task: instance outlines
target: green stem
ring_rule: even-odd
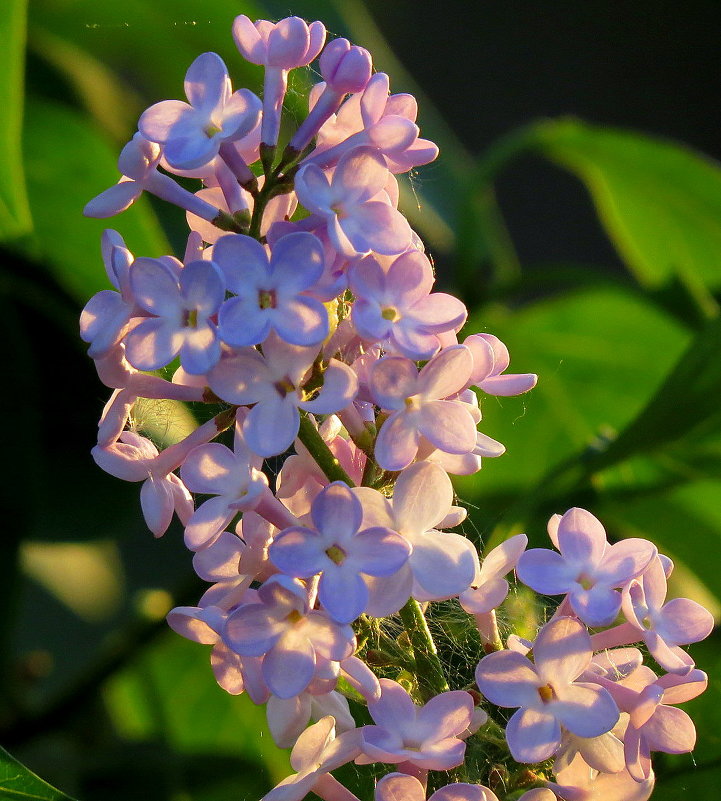
[[[354,487],[355,483],[345,471],[338,460],[332,452],[308,417],[304,413],[301,417],[299,433],[299,438],[323,472],[330,481],[342,481],[350,487]]]
[[[415,599],[411,598],[399,612],[412,646],[417,670],[417,679],[422,699],[426,701],[438,694],[450,690],[444,674],[441,662],[438,656],[435,644],[420,605]]]

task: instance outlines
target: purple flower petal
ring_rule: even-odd
[[[313,400],[300,402],[299,407],[314,414],[332,414],[343,410],[352,402],[358,391],[358,380],[352,368],[335,359],[331,359],[329,364],[323,375],[323,385],[319,393]]]
[[[542,684],[531,662],[519,653],[507,650],[493,653],[480,660],[475,673],[476,681],[481,691],[492,703],[503,707],[538,706],[540,702],[538,689]]]
[[[519,709],[510,719],[506,728],[506,738],[512,755],[516,761],[524,763],[538,763],[551,757],[560,745],[561,735],[560,726],[554,716],[543,710],[535,709]]]
[[[285,574],[300,578],[308,578],[319,573],[328,566],[329,560],[324,551],[323,546],[317,533],[305,528],[297,527],[284,530],[276,537],[269,550],[269,557],[275,566]]]
[[[326,567],[320,579],[318,591],[318,597],[321,604],[333,619],[340,623],[350,623],[362,614],[368,601],[368,590],[361,576],[352,569],[344,569],[344,565],[332,565]]]
[[[288,449],[297,435],[300,423],[300,418],[298,409],[291,397],[278,398],[269,397],[256,404],[250,411],[243,426],[243,431],[249,448],[255,453],[265,458],[280,454]]]
[[[368,709],[373,719],[377,725],[389,731],[394,731],[400,723],[406,722],[412,727],[416,717],[417,708],[407,692],[397,683],[388,679],[380,679],[382,693],[379,700],[369,704]]]
[[[596,737],[609,731],[615,726],[619,718],[619,710],[609,692],[604,688],[589,684],[574,684],[564,689],[559,701],[552,704],[552,711],[563,726],[578,736],[586,738]]]
[[[232,519],[237,512],[229,507],[227,497],[219,496],[207,500],[197,508],[186,525],[184,537],[186,547],[193,551],[198,550],[210,544]]]
[[[213,260],[220,268],[225,277],[228,289],[232,292],[246,296],[266,284],[269,276],[269,262],[265,248],[253,238],[240,234],[229,234],[219,238],[213,249]]]
[[[375,455],[377,463],[385,470],[401,470],[409,465],[417,455],[420,436],[417,429],[408,418],[408,415],[401,411],[393,414],[387,419],[381,428],[375,444]]]
[[[357,570],[362,573],[373,576],[389,576],[395,574],[408,559],[411,551],[411,547],[408,541],[395,532],[384,528],[369,528],[356,535],[351,542],[349,556]]]
[[[600,562],[607,544],[605,530],[599,521],[586,510],[578,508],[572,508],[565,513],[559,522],[558,531],[559,548],[565,560],[571,565],[577,565],[581,567],[588,565],[596,566]]]
[[[264,657],[262,670],[264,679],[272,693],[280,698],[290,698],[305,690],[313,677],[315,670],[315,653],[312,645],[305,632],[291,627],[286,631]]]
[[[418,431],[438,449],[450,454],[463,454],[471,452],[476,444],[476,425],[466,406],[461,403],[455,401],[433,400],[422,405],[418,415]]]
[[[374,197],[385,187],[388,177],[388,172],[385,160],[375,148],[365,147],[359,147],[352,150],[342,157],[333,176],[333,191],[336,198],[342,198],[345,203],[362,204]]]
[[[447,347],[425,365],[418,377],[419,390],[428,400],[442,399],[452,396],[466,387],[473,369],[473,358],[468,348],[462,345]]]
[[[194,107],[209,113],[226,102],[230,94],[230,82],[226,65],[217,53],[207,52],[197,57],[190,66],[186,73],[184,87],[187,98]]]
[[[274,312],[272,316],[272,324],[280,337],[291,344],[303,346],[307,346],[320,344],[329,334],[329,325],[328,314],[323,304],[314,298],[299,296],[284,300]]]
[[[530,549],[522,554],[517,565],[517,575],[522,582],[539,593],[546,595],[566,594],[574,585],[576,571],[568,565],[562,556],[554,551],[546,549]]]
[[[433,738],[439,740],[456,737],[467,729],[470,725],[474,707],[473,700],[467,692],[461,691],[451,691],[442,693],[432,698],[417,712],[416,721],[416,731],[419,739]]]
[[[550,621],[540,631],[534,643],[533,652],[537,672],[542,678],[555,686],[572,682],[587,668],[591,660],[592,652],[590,637],[584,625],[574,618],[560,617]]]
[[[404,533],[425,532],[439,524],[445,516],[453,503],[453,488],[446,472],[437,465],[430,462],[420,462],[410,466],[401,473],[394,488],[393,503],[393,512],[398,530]]]
[[[275,284],[285,294],[294,294],[312,288],[320,278],[323,272],[325,264],[324,248],[318,238],[308,232],[295,232],[282,237],[274,244],[272,252],[272,273]]]
[[[413,550],[410,559],[415,581],[419,584],[427,596],[436,601],[456,596],[468,589],[475,575],[477,564],[477,556],[474,546],[466,537],[450,532],[430,532],[413,538]]]
[[[416,367],[411,360],[399,357],[386,357],[372,364],[370,375],[370,389],[377,404],[382,408],[388,410],[404,409],[404,399],[416,395],[418,391],[418,375]]]
[[[336,481],[326,487],[315,499],[312,506],[311,515],[316,528],[328,537],[333,539],[340,544],[347,542],[360,528],[363,513],[361,503],[343,482]]]
[[[357,253],[366,253],[372,250],[383,255],[393,255],[401,253],[409,247],[412,237],[412,232],[406,218],[390,205],[381,201],[368,201],[353,209],[353,214],[339,220],[340,227]]]
[[[103,219],[116,215],[126,210],[142,194],[143,185],[133,180],[122,180],[105,190],[87,203],[83,210],[83,216]]]
[[[152,371],[165,366],[170,363],[180,351],[184,341],[182,330],[178,328],[174,322],[159,317],[145,320],[128,333],[125,340],[127,361],[139,370]]]

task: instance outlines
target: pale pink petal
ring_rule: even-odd
[[[524,763],[536,763],[544,761],[552,756],[560,745],[561,733],[560,726],[555,717],[543,709],[520,709],[511,717],[506,728],[506,738],[512,755],[516,761]]]
[[[419,392],[428,400],[443,399],[455,394],[467,386],[473,367],[473,358],[469,349],[462,345],[456,345],[444,349],[424,366],[418,377]]]
[[[590,637],[584,625],[574,618],[566,617],[558,617],[546,624],[539,633],[534,643],[533,651],[535,664],[540,676],[555,687],[572,683],[588,666],[592,656]]]
[[[419,462],[403,470],[394,487],[393,502],[393,514],[398,531],[406,533],[424,532],[436,526],[445,516],[453,503],[453,488],[448,476],[442,468],[430,462]]]

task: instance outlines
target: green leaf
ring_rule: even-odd
[[[593,126],[574,119],[563,119],[538,124],[535,128],[536,146],[549,158],[577,175],[589,189],[606,230],[624,260],[639,281],[649,287],[661,286],[675,275],[713,311],[715,303],[704,291],[704,286],[721,287],[721,266],[718,255],[721,251],[721,170],[716,163],[680,144],[650,137],[636,132]]]
[[[142,198],[123,214],[109,220],[84,219],[81,212],[88,201],[118,180],[117,161],[118,154],[95,129],[90,121],[71,109],[39,100],[31,100],[28,105],[25,130],[27,153],[26,163],[29,197],[35,222],[35,259],[47,265],[62,286],[66,289],[83,305],[95,291],[109,287],[100,256],[100,238],[103,230],[109,227],[120,228],[130,249],[137,255],[156,257],[171,252],[147,199]]]
[[[8,753],[0,747],[0,799],[5,799],[19,801],[73,801],[71,797],[54,788],[36,775]]]
[[[25,182],[22,163],[22,135],[24,56],[26,33],[26,0],[5,0],[0,18],[0,73],[3,77],[0,81],[0,106],[2,113],[0,120],[0,241],[11,239],[28,232],[31,227],[31,217],[25,190]]]
[[[721,495],[721,477],[714,480],[692,482],[673,488],[631,497],[626,493],[601,497],[597,511],[611,531],[630,537],[641,537],[653,541],[661,551],[691,570],[716,602],[721,602],[721,589],[718,578],[721,573],[721,511],[718,500]],[[698,596],[696,600],[703,603],[707,600]],[[688,595],[698,594],[692,587]]]
[[[278,749],[272,742],[267,727],[264,708],[253,705],[247,695],[230,696],[215,683],[209,662],[210,650],[180,637],[173,632],[169,632],[129,666],[108,683],[105,697],[111,718],[120,736],[127,740],[148,741],[163,737],[174,750],[181,754],[206,753],[236,755],[255,761],[266,782],[265,791],[291,772],[287,752]]]
[[[463,496],[477,501],[490,492],[515,492],[539,482],[554,465],[595,445],[600,435],[610,435],[624,428],[642,409],[682,351],[688,336],[678,323],[640,295],[612,287],[590,286],[574,293],[538,301],[514,312],[500,306],[490,306],[473,317],[466,329],[470,331],[490,331],[508,345],[512,359],[509,372],[535,372],[540,376],[535,390],[515,398],[483,397],[480,430],[505,444],[508,452],[499,458],[485,460],[481,475],[459,481]]]
[[[721,396],[721,317],[710,322],[695,337],[648,404],[633,422],[593,462],[593,468],[597,470],[620,461],[639,452],[655,452],[689,435],[704,439],[721,428],[721,408],[718,401]]]

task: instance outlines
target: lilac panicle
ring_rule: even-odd
[[[467,511],[456,504],[449,474],[470,475],[480,470],[483,458],[503,455],[505,446],[480,432],[483,396],[517,396],[536,386],[535,373],[509,374],[509,349],[491,333],[460,334],[468,313],[461,300],[434,290],[434,265],[399,209],[398,175],[436,158],[438,147],[420,137],[415,98],[391,93],[388,75],[372,72],[371,55],[343,38],[325,44],[325,25],[291,16],[274,23],[238,15],[232,31],[240,55],[264,68],[263,101],[246,88],[233,92],[227,67],[216,53],[200,54],[185,74],[186,102],[164,99],[142,113],[138,132],[119,154],[120,182],[89,202],[84,213],[104,218],[128,208],[146,190],[184,210],[191,231],[183,257],[134,258],[117,232],[104,232],[101,252],[111,287],[89,300],[80,319],[81,336],[111,397],[103,409],[93,456],[102,470],[139,484],[143,517],[158,537],[177,514],[198,576],[210,585],[195,606],[176,607],[167,619],[180,635],[211,647],[211,670],[222,689],[264,705],[273,741],[291,750],[293,773],[264,797],[270,801],[302,801],[310,792],[324,801],[360,801],[331,772],[353,760],[360,766],[380,761],[375,801],[497,801],[494,791],[519,801],[646,801],[653,788],[652,752],[684,753],[696,743],[693,722],[677,705],[703,692],[708,680],[681,647],[706,637],[714,623],[709,613],[690,599],[666,600],[666,580],[674,565],[644,539],[608,543],[602,525],[590,512],[576,508],[550,519],[548,531],[556,550],[526,549],[526,534],[511,536],[480,559],[472,533],[459,530]],[[149,399],[192,403],[205,423],[162,451],[143,434],[138,405]],[[318,57],[322,80],[310,90],[308,111],[283,153],[276,152],[290,70],[307,67]],[[513,630],[512,614],[531,592],[564,596],[532,643]],[[468,680],[455,660],[478,639],[478,692],[448,688]],[[427,792],[428,772],[457,769],[466,780]],[[358,727],[348,698],[367,704],[374,724]],[[667,673],[658,676],[643,664],[640,641]],[[507,600],[513,568],[529,589]],[[485,710],[490,704],[514,711],[502,733],[504,714]],[[234,425],[234,442],[215,440]],[[453,665],[443,663],[452,646]]]

